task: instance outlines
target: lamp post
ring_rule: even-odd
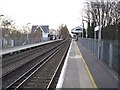
[[[0,15],[0,17],[5,15],[2,15],[4,14]]]
[[[83,25],[83,30],[84,28],[84,22],[83,21],[89,22],[86,20],[82,19]],[[88,37],[87,28],[86,30],[86,39]]]
[[[0,18],[0,51],[2,49],[3,45],[2,33],[1,20]],[[4,14],[0,15],[0,17],[5,16],[3,15]]]
[[[27,23],[27,27],[28,31],[27,32],[27,44],[29,44],[29,30],[28,25],[32,23]]]
[[[102,8],[101,1],[99,0],[100,4],[98,7],[99,9],[99,14],[100,12],[99,17],[99,28],[98,35],[99,33],[98,38],[98,57],[100,60],[101,52],[101,33],[102,29],[101,31],[102,27]]]
[[[100,12],[99,19],[99,35],[98,39],[101,40],[101,34],[102,22],[102,7],[100,5],[99,10],[99,14]]]
[[[95,33],[95,40],[96,38],[96,31],[98,31],[98,57],[100,60],[101,54],[101,38],[102,34],[101,36],[102,26],[102,6],[103,8],[101,1],[102,0],[98,0],[99,2],[100,3],[96,3],[94,7],[98,9],[99,14],[99,18],[98,27],[97,25],[94,31]]]
[[[5,16],[3,15],[4,14],[0,15],[0,17]],[[1,17],[0,20],[1,22]]]
[[[84,31],[83,33],[84,29],[84,23],[82,18],[82,20],[83,29],[82,33],[82,37],[84,37]]]

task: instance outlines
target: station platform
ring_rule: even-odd
[[[73,39],[69,49],[65,62],[63,66],[63,68],[57,84],[56,89],[59,88],[90,88],[101,89],[105,88],[114,89],[118,90],[118,76],[104,64],[101,62],[85,48],[84,47],[84,46],[80,44],[80,42],[74,40]]]
[[[0,56],[4,55],[5,54],[11,53],[22,50],[34,47],[38,46],[49,43],[62,40],[63,39],[58,39],[60,40],[54,40],[50,41],[42,42],[39,43],[26,45],[14,47],[13,48],[9,48],[0,50]]]

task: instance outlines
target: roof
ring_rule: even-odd
[[[74,28],[70,31],[73,33],[82,33],[83,29],[82,27],[78,26]]]
[[[37,30],[37,25],[33,25],[35,26],[32,26],[32,28],[31,32],[35,32],[36,28]]]
[[[35,31],[39,26],[41,29],[42,30],[46,33],[50,32],[49,31],[49,26],[47,25],[33,25],[32,27],[32,31],[30,32],[35,32]]]
[[[47,25],[40,25],[40,26],[43,30],[45,33],[49,33],[49,26]]]

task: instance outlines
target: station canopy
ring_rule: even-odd
[[[75,34],[78,33],[82,33],[83,32],[83,28],[79,26],[76,27],[71,30],[71,33]]]

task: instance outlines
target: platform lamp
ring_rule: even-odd
[[[27,44],[29,44],[29,34],[27,32]],[[32,23],[27,23],[27,27],[29,31],[28,25]]]
[[[4,14],[0,15],[0,17],[5,16],[3,15]],[[1,21],[1,17],[0,19]]]
[[[4,14],[0,15],[0,17],[5,16],[3,15]]]
[[[1,33],[2,34],[1,22],[1,17],[0,20],[0,38],[2,38],[1,35],[2,37]],[[2,39],[0,39],[0,50],[2,48],[3,44]],[[5,16],[3,15],[4,14],[0,15],[0,17]]]
[[[101,52],[101,40],[102,32],[101,34],[102,28],[102,15],[103,11],[102,13],[102,7],[103,7],[101,3],[101,0],[99,0],[99,4],[98,5],[97,3],[95,7],[99,8],[98,11],[99,9],[98,13],[99,11],[99,17],[98,30],[99,30],[98,33],[98,57],[100,60]]]
[[[88,37],[88,33],[86,28],[86,39]],[[85,21],[88,22],[87,20],[82,19],[82,21]],[[84,22],[83,22],[83,26],[84,24]]]

